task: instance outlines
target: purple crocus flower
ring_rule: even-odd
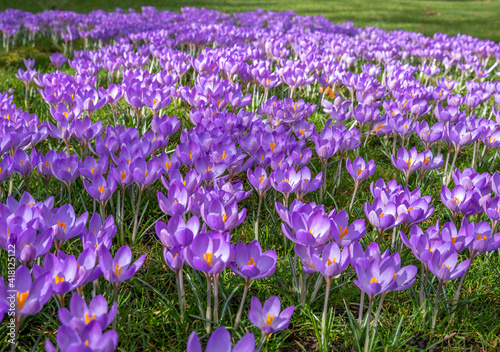
[[[227,329],[223,325],[213,332],[208,341],[204,352],[255,352],[255,339],[253,333],[249,333],[242,337],[238,343],[233,348],[232,346],[231,337]],[[187,344],[187,352],[203,352],[196,330],[190,334]]]
[[[162,192],[158,192],[157,197],[159,204],[160,209],[166,214],[171,216],[176,215],[182,216],[186,214],[192,209],[193,201],[188,190],[184,185],[184,184],[177,180],[173,180],[170,184],[168,191],[168,198]]]
[[[208,204],[203,203],[200,208],[200,214],[207,226],[214,230],[222,232],[230,231],[243,222],[246,216],[246,209],[244,209],[238,213],[238,206],[236,202],[231,203],[224,206],[221,201],[217,199],[214,199]]]
[[[285,236],[295,243],[304,245],[317,246],[324,244],[330,239],[332,228],[331,221],[325,214],[318,210],[306,215],[305,213],[293,212],[290,214],[291,226],[292,230],[284,223],[282,223],[282,231]]]
[[[99,264],[105,279],[113,284],[116,290],[120,283],[129,279],[138,271],[145,261],[145,254],[141,255],[136,261],[132,263],[132,250],[127,246],[121,246],[115,254],[114,260],[108,249],[104,247],[101,247],[99,253]]]
[[[372,205],[368,202],[365,203],[365,213],[371,225],[375,227],[378,233],[380,238],[385,230],[390,229],[397,226],[404,220],[404,216],[398,216],[397,209],[397,205],[392,201],[385,204],[382,200],[383,199],[376,197]]]
[[[232,256],[231,246],[226,237],[219,233],[215,233],[209,234],[205,233],[201,233],[196,236],[190,246],[185,248],[184,256],[189,265],[195,269],[204,272],[208,275],[219,274],[226,268]]]
[[[480,222],[474,226],[474,231],[473,240],[469,247],[468,247],[471,260],[473,260],[480,254],[498,249],[500,246],[500,233],[492,234],[492,229],[488,222],[484,221]]]
[[[361,239],[365,235],[366,231],[365,220],[361,219],[356,220],[349,224],[348,214],[344,209],[336,214],[332,218],[332,237],[335,242],[340,246],[348,246],[352,243]]]
[[[47,273],[49,273],[49,280],[52,285],[52,291],[57,296],[60,301],[62,306],[64,306],[64,298],[66,294],[75,289],[86,279],[86,272],[84,268],[78,267],[75,256],[71,255],[67,255],[63,252],[59,250],[57,256],[49,252],[45,257],[43,267],[34,264],[33,271],[34,277],[37,278],[42,276]]]
[[[415,147],[412,148],[408,151],[403,147],[398,150],[396,157],[392,156],[391,157],[392,164],[398,169],[403,172],[405,176],[406,184],[408,184],[408,180],[411,173],[415,170],[419,169],[423,161],[423,155],[418,153]]]
[[[48,274],[41,275],[33,280],[30,271],[27,267],[22,265],[17,268],[15,272],[15,279],[14,287],[9,287],[9,290],[16,291],[15,296],[15,311],[16,309],[15,323],[18,331],[20,325],[25,317],[38,314],[42,309],[46,302],[50,299],[52,292],[52,285]],[[2,302],[10,307],[11,303],[7,296],[7,290],[0,290],[0,302]]]
[[[28,266],[36,259],[46,254],[51,249],[53,238],[53,228],[48,228],[42,231],[38,234],[34,228],[26,228],[17,238],[15,245],[15,255],[24,265]]]
[[[108,304],[106,299],[102,295],[98,295],[93,298],[88,306],[83,298],[78,294],[74,294],[71,299],[70,304],[70,310],[64,307],[58,310],[59,321],[61,321],[62,325],[70,327],[80,335],[88,324],[93,321],[97,321],[102,330],[103,329],[107,328],[113,320],[117,311],[117,305],[115,301],[108,313]]]
[[[73,207],[67,203],[61,207],[54,213],[46,207],[42,207],[41,214],[42,217],[46,226],[54,228],[54,243],[57,250],[60,250],[65,241],[79,235],[84,228],[88,218],[88,212],[86,212],[76,219],[76,216]]]
[[[27,183],[30,176],[35,166],[37,166],[40,154],[33,148],[29,156],[25,151],[21,149],[17,149],[14,154],[13,161],[12,165],[15,172],[22,176]]]
[[[176,246],[187,247],[192,243],[194,237],[199,233],[200,227],[199,217],[195,216],[191,217],[186,223],[179,214],[174,214],[169,220],[167,225],[162,221],[157,221],[155,225],[156,233],[163,245],[168,248],[172,248]],[[206,232],[203,229],[202,232]]]
[[[439,250],[435,250],[432,255],[427,261],[427,266],[432,273],[436,276],[441,284],[443,284],[450,280],[453,280],[461,276],[465,273],[468,268],[470,263],[470,258],[464,261],[457,265],[458,261],[458,253],[450,248],[452,246],[442,246]]]
[[[82,166],[81,160],[78,160],[78,154],[72,154],[71,156],[67,156],[65,152],[60,152],[57,159],[53,161],[52,168],[54,177],[65,184],[68,188],[80,175],[80,169]]]
[[[87,352],[92,351],[107,352],[111,352],[115,351],[118,341],[118,335],[115,331],[111,330],[103,333],[99,322],[94,320],[85,326],[80,334],[69,326],[64,325],[60,327],[57,333],[57,345],[61,352]],[[45,346],[47,352],[55,352],[57,351],[54,345],[47,338]]]
[[[350,256],[348,248],[345,248],[341,251],[338,245],[334,242],[330,242],[324,247],[322,251],[321,256],[310,246],[310,256],[313,264],[317,271],[321,273],[327,280],[331,280],[345,270],[350,263]]]
[[[264,195],[271,186],[271,182],[265,170],[259,166],[252,172],[251,169],[247,169],[247,174],[248,180],[253,187],[255,188],[258,193],[259,197],[263,197]]]
[[[258,241],[252,241],[246,246],[241,241],[237,244],[234,250],[234,255],[235,261],[230,263],[230,267],[233,272],[245,279],[245,282],[249,282],[254,279],[259,279],[266,278],[272,275],[276,268],[276,264],[277,256],[275,250],[270,250],[263,252]]]
[[[84,179],[83,182],[86,190],[90,195],[92,197],[100,203],[103,210],[107,201],[111,198],[117,186],[116,180],[112,176],[108,176],[107,180],[100,174],[95,174],[92,180],[92,185],[88,180]]]
[[[442,203],[450,210],[454,219],[457,217],[460,212],[464,212],[470,207],[472,200],[471,191],[466,191],[462,185],[457,185],[451,192],[447,186],[443,185],[441,189],[440,195]]]
[[[363,180],[369,177],[374,173],[376,169],[376,164],[375,166],[374,160],[370,160],[367,164],[361,157],[356,157],[351,163],[351,159],[347,158],[346,162],[346,166],[347,170],[356,183],[359,184]]]
[[[278,297],[274,296],[270,298],[262,305],[257,297],[252,297],[251,302],[251,308],[249,312],[249,318],[253,325],[260,329],[266,336],[272,333],[286,329],[290,322],[295,307],[291,306],[281,311],[281,303]]]

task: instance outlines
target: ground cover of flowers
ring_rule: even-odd
[[[141,13],[96,11],[88,15],[56,11],[33,14],[11,9],[0,14],[0,29],[3,35],[2,55],[22,55],[1,70],[0,121],[0,318],[0,345],[4,350],[37,351],[276,351],[497,350],[499,345],[500,279],[500,181],[499,166],[500,120],[499,44],[462,35],[453,38],[439,33],[431,38],[415,33],[333,24],[320,16],[300,17],[291,12],[256,11],[229,15],[210,10],[185,8],[178,14],[145,6]],[[29,59],[32,47],[52,53]]]

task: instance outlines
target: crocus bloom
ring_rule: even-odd
[[[351,163],[351,158],[347,158],[346,162],[346,166],[347,170],[356,183],[359,184],[363,180],[371,176],[376,171],[376,166],[374,160],[371,160],[367,163],[365,163],[364,159],[360,157],[356,157]]]
[[[156,233],[161,242],[165,247],[170,248],[177,246],[187,247],[191,244],[194,237],[199,233],[200,227],[199,217],[195,216],[191,217],[186,223],[180,215],[174,214],[169,220],[167,225],[162,221],[157,221],[155,225]]]
[[[249,312],[249,318],[253,325],[259,328],[264,334],[268,335],[272,333],[286,329],[288,326],[294,310],[294,306],[291,306],[281,311],[281,304],[279,298],[274,296],[265,301],[263,306],[257,297],[252,297],[251,302],[251,308]]]
[[[470,263],[470,258],[464,261],[457,265],[458,261],[458,254],[456,251],[452,250],[450,246],[444,246],[437,250],[434,251],[432,257],[427,260],[427,266],[432,273],[436,276],[441,283],[444,283],[450,280],[453,280],[461,276],[465,273],[468,268]]]
[[[52,285],[48,274],[41,275],[33,280],[29,269],[25,266],[19,266],[15,272],[15,287],[9,287],[9,290],[17,291],[15,294],[16,299],[15,303],[16,315],[16,324],[20,324],[25,317],[28,316],[35,315],[41,311],[45,303],[50,299],[52,292]],[[0,294],[5,294],[5,296],[0,296],[0,302],[7,303],[10,307],[10,301],[7,300],[7,291],[0,290]]]
[[[216,274],[220,274],[227,266],[231,258],[232,254],[231,246],[225,237],[219,233],[205,234],[207,233],[201,233],[196,236],[190,246],[185,248],[185,259],[192,268],[202,271],[209,275]]]
[[[208,205],[202,204],[200,210],[201,215],[207,226],[214,230],[222,232],[226,231],[230,231],[242,223],[246,216],[246,209],[244,209],[238,213],[238,207],[236,202],[234,202],[225,206],[217,199],[213,199]]]
[[[111,330],[103,333],[100,325],[98,321],[94,320],[85,326],[83,330],[80,334],[70,327],[65,325],[60,327],[57,333],[57,345],[61,352],[88,351],[114,352],[118,343],[118,335],[115,331]],[[47,338],[45,346],[47,352],[55,352],[57,351],[54,345]]]
[[[52,283],[52,292],[58,297],[61,302],[64,302],[64,298],[66,294],[75,289],[86,279],[86,270],[78,266],[75,256],[71,255],[66,255],[63,251],[58,251],[57,257],[53,253],[49,253],[45,256],[43,268],[34,264],[33,271],[35,278],[40,277],[49,272],[49,277],[48,281]]]
[[[230,263],[230,267],[233,272],[242,277],[248,282],[254,279],[259,279],[268,277],[275,273],[277,256],[275,250],[270,250],[263,252],[258,241],[252,241],[246,247],[244,243],[240,242],[236,245],[234,252],[234,257],[235,261]]]
[[[343,210],[334,215],[332,223],[333,226],[332,231],[332,238],[338,245],[343,246],[349,246],[352,242],[360,240],[366,232],[365,219],[360,219],[353,221],[350,225],[348,222],[348,216],[347,211]]]
[[[117,184],[115,180],[112,176],[108,176],[107,180],[100,174],[95,174],[92,180],[92,185],[88,180],[84,179],[83,181],[86,191],[104,207],[105,203],[111,198],[115,190],[116,190]]]
[[[343,271],[345,270],[350,263],[350,256],[348,248],[344,248],[341,252],[338,245],[334,242],[330,242],[324,247],[320,257],[314,250],[315,249],[310,248],[310,256],[315,268],[327,279],[331,279],[339,275]]]
[[[57,249],[60,249],[65,241],[79,235],[84,228],[88,218],[88,212],[86,212],[76,219],[76,216],[73,208],[70,204],[65,204],[54,213],[46,207],[42,208],[41,214],[46,226],[52,227],[54,231],[54,242]]]
[[[115,255],[114,260],[108,249],[104,247],[101,247],[99,253],[99,264],[104,276],[106,280],[112,283],[116,287],[122,282],[129,279],[138,271],[145,261],[145,254],[141,255],[136,261],[132,263],[132,251],[128,246],[124,246],[119,248]]]
[[[42,231],[38,234],[36,230],[32,228],[26,228],[17,238],[15,245],[15,256],[26,266],[30,265],[35,259],[44,255],[49,251],[52,245],[53,237],[53,229],[49,228]]]
[[[238,343],[232,348],[231,336],[225,327],[223,325],[213,332],[209,339],[205,349],[206,352],[255,352],[255,339],[253,333],[249,333],[242,337]],[[203,352],[196,330],[190,334],[187,344],[187,352]]]
[[[71,299],[70,304],[70,310],[64,307],[58,310],[59,319],[63,325],[70,327],[78,333],[81,334],[87,324],[93,321],[97,321],[102,329],[107,328],[113,320],[117,311],[117,305],[115,301],[108,313],[108,304],[106,299],[102,295],[98,295],[93,298],[88,306],[83,298],[78,294],[74,294]]]

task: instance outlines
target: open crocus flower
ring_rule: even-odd
[[[59,319],[64,326],[70,327],[79,334],[82,333],[86,325],[93,321],[97,321],[102,329],[107,328],[113,320],[117,311],[117,306],[115,301],[108,313],[108,304],[106,299],[102,295],[98,295],[93,298],[88,306],[83,298],[78,294],[74,294],[71,299],[70,304],[70,310],[64,307],[58,310]]]
[[[165,214],[173,216],[178,215],[183,216],[191,210],[192,205],[193,201],[188,190],[181,182],[177,180],[173,180],[170,184],[168,191],[168,198],[162,192],[158,192],[157,197],[159,204],[160,208]]]
[[[15,255],[24,265],[28,266],[36,259],[46,254],[51,248],[53,240],[53,228],[48,228],[42,231],[38,235],[36,230],[32,228],[26,228],[17,238],[15,245]]]
[[[186,247],[190,245],[194,237],[199,233],[200,227],[200,223],[198,217],[196,216],[191,217],[186,223],[180,215],[175,214],[170,219],[167,226],[163,221],[157,221],[155,225],[156,233],[161,242],[165,247],[170,248],[177,246]]]
[[[376,260],[372,260],[361,258],[355,261],[354,266],[358,279],[353,280],[353,283],[371,299],[373,299],[377,295],[391,290],[397,287],[395,279],[397,276],[395,267],[388,265],[382,265]]]
[[[402,147],[398,151],[396,157],[391,156],[391,160],[394,166],[398,169],[403,172],[405,176],[406,184],[408,184],[409,174],[415,170],[419,169],[423,161],[423,155],[418,153],[415,147],[411,148],[409,151]]]
[[[232,346],[231,337],[227,329],[223,325],[213,332],[208,341],[204,352],[255,352],[255,339],[253,333],[249,333],[242,337],[238,343],[233,348]],[[196,330],[190,334],[187,344],[187,352],[203,352]]]
[[[60,301],[62,306],[64,306],[64,299],[66,294],[75,289],[86,279],[87,274],[86,270],[78,265],[75,256],[71,255],[67,255],[59,250],[57,256],[51,253],[47,254],[44,259],[44,263],[43,267],[34,264],[33,271],[34,277],[38,278],[49,272],[49,280],[52,285],[52,291]]]
[[[365,163],[364,159],[360,157],[356,157],[352,162],[350,158],[347,158],[346,162],[346,166],[347,170],[351,176],[357,184],[371,176],[376,171],[376,166],[374,160],[371,160],[367,163]]]
[[[492,234],[492,230],[488,222],[484,221],[479,223],[474,226],[474,231],[473,240],[469,247],[468,247],[471,260],[475,259],[479,254],[480,254],[498,249],[500,246],[500,233]]]
[[[263,306],[257,297],[252,297],[251,302],[251,308],[249,312],[249,318],[253,325],[260,329],[266,336],[275,332],[283,330],[287,328],[290,322],[295,307],[291,306],[281,311],[281,304],[279,298],[274,296],[265,301]]]
[[[80,217],[76,218],[73,207],[67,204],[59,208],[55,213],[46,207],[42,207],[41,214],[46,226],[52,227],[54,231],[54,244],[58,250],[61,248],[65,241],[79,235],[84,228],[88,217],[88,212],[83,213]]]
[[[443,185],[441,189],[440,196],[442,202],[451,212],[455,220],[459,213],[468,210],[471,204],[472,200],[472,190],[468,191],[461,185],[456,185],[452,192],[446,185]]]
[[[50,299],[52,292],[52,285],[50,279],[49,274],[45,274],[38,277],[33,280],[29,269],[25,266],[19,266],[15,272],[15,279],[14,287],[9,286],[9,293],[5,290],[0,289],[0,307],[2,306],[2,302],[10,307],[11,303],[7,295],[11,295],[13,290],[15,293],[15,307],[16,313],[15,317],[16,331],[19,331],[19,327],[21,323],[26,316],[30,316],[38,314],[42,309],[45,303]]]
[[[348,216],[346,211],[342,210],[333,216],[332,223],[332,238],[338,245],[343,246],[348,246],[355,241],[359,240],[363,237],[366,232],[365,219],[360,219],[356,220],[350,224],[348,222]]]
[[[307,193],[315,191],[319,189],[323,182],[322,177],[322,172],[318,173],[314,178],[311,178],[311,174],[310,170],[306,165],[302,169],[297,172],[297,174],[300,178],[299,185],[295,192],[297,199],[301,200]]]
[[[93,351],[106,352],[111,352],[115,351],[118,341],[118,335],[115,331],[111,330],[103,333],[100,324],[95,319],[85,326],[83,330],[80,334],[70,327],[64,325],[60,327],[57,333],[57,345],[60,351],[61,352],[89,352]],[[45,346],[47,352],[57,352],[57,350],[50,340],[47,339]]]
[[[145,261],[145,254],[141,255],[136,261],[132,263],[132,251],[128,246],[124,246],[119,248],[115,255],[114,260],[108,249],[104,247],[101,247],[99,253],[99,264],[105,279],[113,284],[114,287],[118,287],[120,283],[129,279],[138,271]]]
[[[283,234],[293,242],[304,245],[317,246],[324,244],[330,239],[332,229],[331,220],[324,214],[319,211],[315,211],[308,216],[297,212],[291,214],[290,216],[292,224],[291,225],[291,229],[285,224],[283,222],[281,227]]]
[[[397,205],[393,202],[389,202],[386,204],[384,204],[381,198],[376,198],[371,206],[369,202],[365,203],[365,213],[371,225],[375,227],[378,233],[380,238],[385,230],[390,229],[397,226],[404,220],[404,216],[398,216],[397,211]]]
[[[458,230],[453,222],[449,222],[444,225],[441,234],[441,239],[443,243],[449,243],[454,251],[459,252],[459,253],[469,247],[474,239],[474,223],[469,223],[465,216],[462,220],[460,229]]]
[[[223,235],[219,233],[215,233],[209,234],[205,233],[201,233],[195,237],[191,245],[185,248],[184,256],[189,265],[195,269],[205,272],[209,275],[216,274],[220,274],[228,265],[232,255],[231,245]]]
[[[458,264],[458,253],[451,248],[451,245],[445,245],[434,251],[432,256],[427,260],[427,266],[432,273],[436,276],[441,284],[443,284],[450,280],[453,280],[461,276],[465,273],[468,268],[470,263],[470,258]]]
[[[248,282],[254,279],[259,279],[268,277],[272,275],[276,268],[276,264],[277,256],[275,250],[270,250],[263,252],[258,241],[252,241],[246,247],[244,243],[240,242],[235,246],[234,255],[235,261],[230,263],[230,267],[233,272],[242,277]]]
[[[92,180],[92,184],[86,179],[83,180],[84,186],[87,192],[95,199],[100,203],[102,208],[104,209],[106,203],[112,196],[117,186],[116,180],[112,176],[108,176],[107,180],[100,174],[95,174]]]
[[[212,199],[209,204],[202,204],[200,210],[201,215],[207,226],[214,230],[222,232],[230,231],[242,223],[246,216],[246,209],[244,209],[238,213],[238,207],[236,202],[224,205],[217,199]]]
[[[345,270],[350,263],[350,256],[348,248],[345,248],[341,251],[338,245],[334,242],[329,242],[323,249],[321,256],[311,247],[309,248],[310,252],[310,256],[313,264],[317,271],[321,273],[327,280],[331,280]]]

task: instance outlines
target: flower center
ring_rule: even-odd
[[[102,194],[104,190],[104,186],[99,186],[101,187],[98,187],[99,192]]]
[[[17,292],[17,312],[19,312],[24,306],[29,295],[29,290],[27,290],[27,291],[23,293]]]
[[[55,278],[55,282],[56,284],[63,283],[65,281],[64,277],[59,277],[56,273]]]
[[[89,317],[88,311],[85,315],[85,320],[86,324],[88,324],[95,319],[95,313],[93,313],[92,317]]]
[[[247,265],[250,265],[255,266],[256,264],[254,260],[254,257],[251,257],[249,261],[248,260]]]
[[[63,222],[57,221],[57,225],[64,231],[66,230],[67,223],[65,222]]]
[[[114,271],[117,276],[120,277],[122,269],[123,269],[123,266],[119,266],[119,265],[115,263],[115,267]]]
[[[227,215],[225,212],[222,216],[222,221],[225,223],[227,219]]]
[[[275,317],[275,315],[273,315],[271,316],[268,312],[266,322],[267,327],[268,326],[270,326],[273,321]]]
[[[213,255],[213,251],[209,251],[211,252],[204,254],[204,259],[206,263],[210,266],[211,266],[212,257]]]
[[[375,276],[370,280],[370,284],[374,283],[378,283],[378,280]]]
[[[336,258],[333,258],[333,260],[329,258],[328,259],[328,266],[329,266],[334,263],[336,262]]]

